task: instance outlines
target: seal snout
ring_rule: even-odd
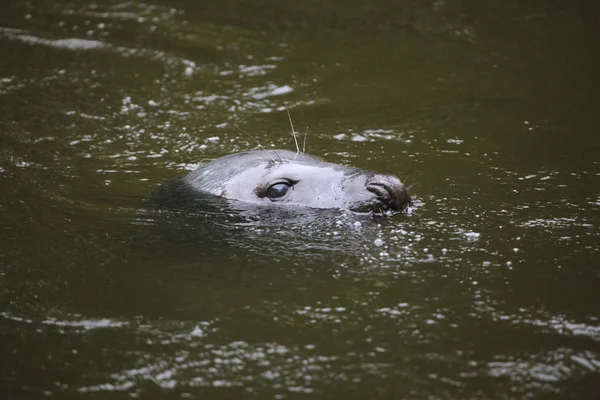
[[[397,177],[389,175],[375,175],[366,181],[365,188],[376,195],[378,200],[388,209],[396,211],[404,211],[407,207],[411,205],[411,200],[406,187]]]

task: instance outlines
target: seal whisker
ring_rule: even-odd
[[[244,133],[254,140],[261,149],[266,152],[270,159],[275,163],[276,161],[274,158],[270,156],[268,150],[253,136],[248,132],[245,130],[241,128],[237,128],[239,129]],[[275,150],[272,150],[275,154],[281,163],[281,161],[282,161],[280,156],[279,156]]]
[[[304,135],[303,146],[302,153],[305,153],[306,147],[306,142],[308,130],[310,128],[306,127],[305,133]]]
[[[410,190],[411,189],[419,183],[417,182],[415,182],[407,186],[407,190]]]
[[[286,104],[286,109],[291,127],[292,131],[292,133],[296,147],[297,153],[300,153],[300,151],[298,143],[296,134],[292,121],[291,114]]]
[[[410,174],[409,174],[404,178],[406,179],[401,179],[401,181],[407,189],[407,190],[411,187],[412,187],[418,183],[416,182],[414,183],[409,185],[407,182],[410,180]]]

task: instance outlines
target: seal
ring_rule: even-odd
[[[198,193],[212,195],[226,199],[266,205],[290,205],[326,209],[336,208],[361,213],[384,214],[392,215],[399,212],[404,212],[412,203],[406,187],[396,176],[374,172],[328,162],[319,157],[288,150],[263,150],[265,149],[231,154],[217,159],[200,166],[183,178],[184,184]]]

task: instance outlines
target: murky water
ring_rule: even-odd
[[[33,398],[298,398],[307,394],[317,398],[597,398],[600,394],[600,182],[598,16],[597,2],[516,1],[280,2],[275,1],[37,2],[8,0],[0,8],[0,396],[10,399]],[[266,146],[293,148],[285,106],[290,108],[297,130],[308,131],[309,152],[339,163],[396,174],[411,185],[416,204],[409,214],[379,220],[338,211],[286,210],[241,211],[216,204],[201,210],[157,210],[147,205],[151,192],[165,180],[182,176],[202,160],[257,147],[245,130]]]

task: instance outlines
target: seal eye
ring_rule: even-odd
[[[270,186],[267,190],[266,195],[269,199],[273,200],[274,199],[280,198],[286,195],[289,190],[292,186],[290,183],[286,182],[279,182]]]

